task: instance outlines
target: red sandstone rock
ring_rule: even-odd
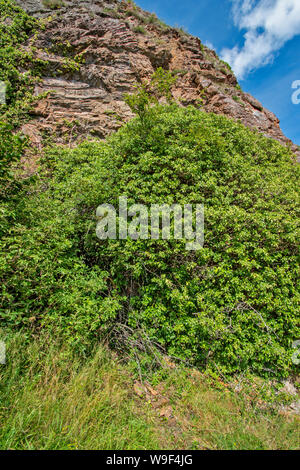
[[[215,52],[202,45],[200,40],[179,30],[161,25],[158,20],[149,20],[150,14],[125,2],[114,0],[108,1],[80,0],[64,1],[65,6],[54,12],[44,6],[42,0],[17,0],[20,5],[33,15],[46,18],[52,16],[51,20],[47,22],[45,30],[41,32],[35,45],[38,49],[38,56],[48,61],[47,71],[42,81],[36,88],[36,94],[51,91],[50,95],[37,105],[31,124],[36,126],[35,137],[40,131],[56,132],[67,121],[76,125],[76,139],[85,137],[92,134],[103,138],[120,127],[122,123],[133,116],[124,101],[124,94],[133,91],[135,83],[150,78],[156,68],[161,67],[167,69],[179,71],[179,79],[173,91],[175,99],[180,99],[183,105],[195,104],[202,98],[204,110],[227,115],[285,144],[291,145],[293,150],[300,156],[298,149],[281,131],[277,117],[261,105],[257,100],[247,93],[243,93],[237,85],[237,81],[231,70],[217,56]],[[69,70],[64,66],[66,62],[65,56],[74,57],[82,52],[85,61],[78,70]],[[141,25],[144,30],[136,28]]]

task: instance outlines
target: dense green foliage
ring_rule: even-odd
[[[33,91],[34,84],[38,76],[42,61],[33,58],[32,46],[24,47],[25,42],[31,35],[37,31],[38,22],[27,14],[11,0],[0,0],[0,72],[1,98],[5,91],[5,99],[0,104],[0,235],[2,236],[15,220],[15,209],[16,201],[20,199],[27,183],[15,179],[14,168],[15,163],[19,161],[23,154],[27,139],[15,132],[15,128],[24,119],[28,119],[28,112],[34,100]],[[23,67],[29,67],[29,71],[25,72]]]
[[[17,222],[1,241],[2,317],[7,325],[14,326],[42,324],[63,331],[72,343],[85,347],[95,338],[112,330],[116,321],[123,322],[134,328],[142,327],[172,355],[182,357],[199,366],[206,366],[229,373],[242,370],[283,375],[291,371],[291,342],[298,338],[297,321],[299,291],[297,287],[299,225],[299,168],[292,160],[290,152],[275,142],[267,139],[224,117],[204,113],[191,107],[186,109],[173,105],[152,107],[147,124],[147,134],[141,120],[137,117],[106,142],[87,142],[72,150],[56,146],[49,150],[44,174],[16,208]],[[170,204],[203,203],[205,207],[205,248],[194,253],[185,251],[185,240],[99,241],[95,233],[95,212],[98,204],[109,203],[117,207],[119,195],[128,195],[128,203],[166,203]]]
[[[26,183],[19,180],[15,177],[14,170],[14,164],[20,160],[27,141],[24,137],[18,134],[13,134],[11,126],[0,122],[0,237],[6,234],[6,233],[15,221],[16,214],[15,209],[16,206],[22,197],[24,191],[26,191]]]
[[[18,161],[22,153],[24,147],[25,139],[18,135],[14,135],[12,132],[12,127],[6,124],[0,122],[0,190],[6,184],[13,179],[12,168],[12,164],[17,161]],[[5,192],[1,192],[1,197],[7,197],[7,187]]]

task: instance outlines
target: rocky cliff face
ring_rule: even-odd
[[[125,121],[132,117],[130,110],[124,102],[124,94],[133,91],[135,83],[149,78],[157,67],[177,71],[179,79],[173,91],[174,97],[184,105],[201,103],[206,111],[225,114],[241,121],[247,126],[257,129],[265,135],[276,139],[285,144],[293,145],[283,134],[280,128],[278,118],[265,108],[254,98],[241,90],[233,73],[227,64],[221,61],[213,51],[204,46],[198,38],[193,37],[181,30],[169,27],[161,22],[155,15],[145,12],[129,1],[107,0],[100,1],[84,0],[17,0],[18,4],[31,14],[45,19],[45,28],[39,35],[35,43],[38,56],[48,62],[43,79],[36,88],[36,93],[50,92],[46,99],[39,102],[32,121],[24,126],[24,130],[37,144],[44,133],[52,135],[56,133],[58,141],[62,141],[66,128],[71,129],[72,141],[91,134],[102,138],[118,128]],[[294,152],[298,151],[298,146],[292,146]]]

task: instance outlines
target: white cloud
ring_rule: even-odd
[[[209,41],[205,41],[207,42],[204,42],[204,45],[210,49],[215,50],[215,48],[213,44]]]
[[[233,4],[233,15],[235,24],[241,29],[246,29],[244,36],[244,44],[242,48],[236,46],[232,49],[223,49],[221,53],[222,59],[230,63],[238,78],[244,78],[247,73],[272,61],[274,57],[274,52],[278,51],[289,40],[300,33],[300,0],[232,0]]]

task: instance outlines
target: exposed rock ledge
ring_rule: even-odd
[[[46,6],[58,0],[16,0],[19,5],[33,15],[46,18],[51,17],[35,43],[39,56],[49,62],[46,73],[42,81],[36,88],[36,94],[51,90],[51,94],[37,105],[33,121],[22,129],[31,136],[34,141],[38,142],[43,131],[50,134],[62,135],[66,121],[74,126],[74,139],[92,134],[103,137],[120,127],[121,123],[131,118],[131,113],[124,101],[124,93],[132,91],[136,82],[150,77],[156,67],[179,71],[179,79],[174,90],[174,97],[181,100],[182,104],[195,104],[200,99],[204,99],[203,106],[205,110],[227,115],[239,120],[249,127],[257,129],[262,133],[292,147],[293,151],[300,157],[298,147],[285,137],[280,128],[278,118],[259,103],[255,98],[239,89],[236,78],[230,69],[216,56],[215,52],[202,45],[200,40],[177,29],[166,27],[148,13],[123,1],[113,0],[100,1],[84,0],[65,0],[60,9],[52,9]],[[63,71],[67,56],[73,57],[82,52],[85,60],[78,71]]]

